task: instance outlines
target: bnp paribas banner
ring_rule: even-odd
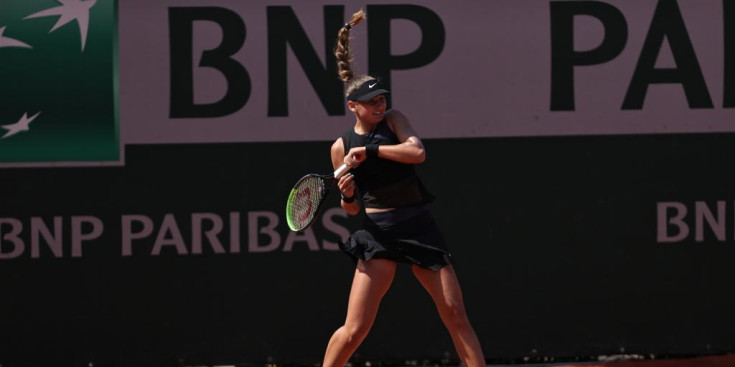
[[[24,1],[3,1],[0,5],[0,166],[31,165],[115,164],[121,160],[118,122],[116,69],[117,53],[116,31],[117,32],[116,0],[28,0]]]
[[[423,138],[440,138],[733,132],[732,113],[735,102],[735,4],[721,0],[619,0],[591,1],[505,0],[408,1],[329,1],[125,0],[9,0],[0,2],[0,164],[37,163],[120,163],[125,144],[309,141],[327,141],[344,131],[346,114],[341,83],[336,77],[333,49],[336,33],[352,12],[364,6],[369,20],[352,31],[357,70],[382,78],[391,89],[390,103],[408,113]]]
[[[423,138],[443,138],[732,132],[735,101],[735,4],[726,0],[615,0],[593,1],[514,0],[398,1],[324,1],[128,0],[120,2],[121,133],[126,143],[294,141],[329,141],[343,132],[347,119],[341,83],[336,77],[333,49],[337,31],[354,11],[364,6],[369,20],[352,30],[356,66],[359,71],[380,77],[391,87],[391,104],[405,112]]]

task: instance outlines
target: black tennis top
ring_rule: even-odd
[[[402,163],[380,158],[368,158],[356,168],[351,170],[365,208],[396,208],[424,204],[433,201],[434,196],[428,192],[415,172],[414,165]],[[350,148],[364,146],[368,144],[391,145],[399,144],[400,142],[389,126],[385,118],[368,135],[357,134],[352,127],[344,133],[342,137],[346,155]]]

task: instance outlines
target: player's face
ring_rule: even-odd
[[[369,123],[379,123],[384,117],[386,106],[386,99],[385,95],[378,95],[370,100],[359,102],[355,102],[354,105],[351,109],[361,121]]]

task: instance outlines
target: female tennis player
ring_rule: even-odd
[[[427,206],[434,198],[424,187],[414,171],[414,165],[425,161],[425,151],[421,141],[403,114],[395,109],[386,111],[386,96],[388,92],[378,80],[369,76],[355,76],[352,70],[352,58],[350,54],[350,29],[366,17],[360,9],[338,33],[338,43],[335,51],[339,75],[346,85],[347,106],[356,118],[355,125],[333,143],[331,150],[331,158],[335,169],[345,163],[351,166],[351,172],[339,178],[338,185],[342,195],[341,206],[350,216],[359,213],[361,203],[365,209],[362,229],[355,231],[341,246],[357,263],[350,294],[345,324],[335,331],[328,344],[323,363],[324,367],[343,367],[367,335],[375,319],[380,302],[392,283],[398,263],[410,263],[415,276],[432,297],[442,320],[449,332],[461,362],[468,367],[486,366],[480,344],[466,314],[461,291],[452,263],[452,258]]]

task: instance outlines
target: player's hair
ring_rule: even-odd
[[[345,97],[357,89],[366,81],[375,79],[367,75],[361,75],[355,76],[352,63],[353,57],[350,48],[350,32],[352,27],[357,25],[366,19],[365,12],[361,9],[352,15],[351,19],[339,30],[335,54],[337,62],[338,73],[340,78],[345,84]]]

